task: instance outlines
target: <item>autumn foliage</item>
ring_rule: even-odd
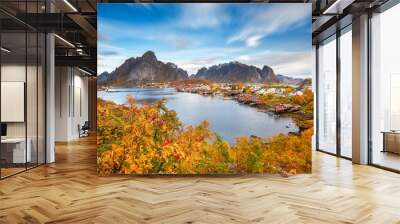
[[[196,126],[183,126],[179,120],[175,111],[166,108],[164,99],[150,105],[136,106],[134,98],[128,98],[129,105],[121,105],[98,99],[98,135],[97,139],[98,149],[98,173],[103,174],[111,174],[115,173],[128,174],[224,174],[251,173],[278,173],[282,174],[293,173],[306,173],[311,171],[311,141],[312,129],[305,130],[297,135],[286,135],[280,134],[270,138],[239,137],[234,145],[231,145],[210,130],[208,122],[204,121]]]

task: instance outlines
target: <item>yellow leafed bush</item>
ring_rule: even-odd
[[[98,173],[103,174],[111,174],[115,173],[128,174],[218,174],[253,173],[306,173],[311,171],[311,142],[312,128],[302,132],[298,136],[280,134],[270,138],[261,138],[239,137],[234,145],[230,145],[215,133],[211,132],[207,120],[196,126],[189,126],[184,128],[179,120],[175,111],[166,108],[164,99],[150,105],[136,106],[134,98],[128,98],[129,106],[121,105],[98,99],[98,130],[97,134],[98,154]]]

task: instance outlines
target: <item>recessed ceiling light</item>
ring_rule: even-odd
[[[75,48],[75,45],[74,45],[70,42],[60,36],[56,34],[53,35],[65,43],[73,48]]]
[[[67,4],[73,11],[78,12],[78,11],[68,0],[64,0],[65,4]]]
[[[78,67],[78,71],[79,70],[84,73],[88,75],[93,75],[87,71],[84,70]]]
[[[354,2],[356,0],[336,0],[322,13],[323,15],[334,14],[342,14],[344,9],[346,8]]]
[[[7,53],[10,53],[12,51],[6,48],[2,47],[1,46],[1,51],[3,51]]]

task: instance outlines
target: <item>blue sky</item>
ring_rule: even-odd
[[[130,57],[138,57],[148,50],[154,51],[158,59],[165,62],[171,62],[188,71],[189,75],[196,73],[198,69],[216,64],[237,61],[259,67],[270,65],[276,73],[296,77],[310,77],[312,64],[311,57],[311,4],[230,3],[218,4],[214,3],[206,4],[202,3],[196,4],[190,3],[182,4],[160,3],[104,3],[98,5],[98,72],[112,71]]]

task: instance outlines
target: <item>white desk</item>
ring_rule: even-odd
[[[27,143],[26,152],[25,149],[25,138],[4,138],[6,139],[1,139],[1,144],[3,145],[7,145],[7,147],[10,145],[14,145],[13,149],[12,147],[13,154],[13,158],[12,162],[15,163],[20,163],[31,162],[31,147],[32,143],[31,139],[27,138]]]

